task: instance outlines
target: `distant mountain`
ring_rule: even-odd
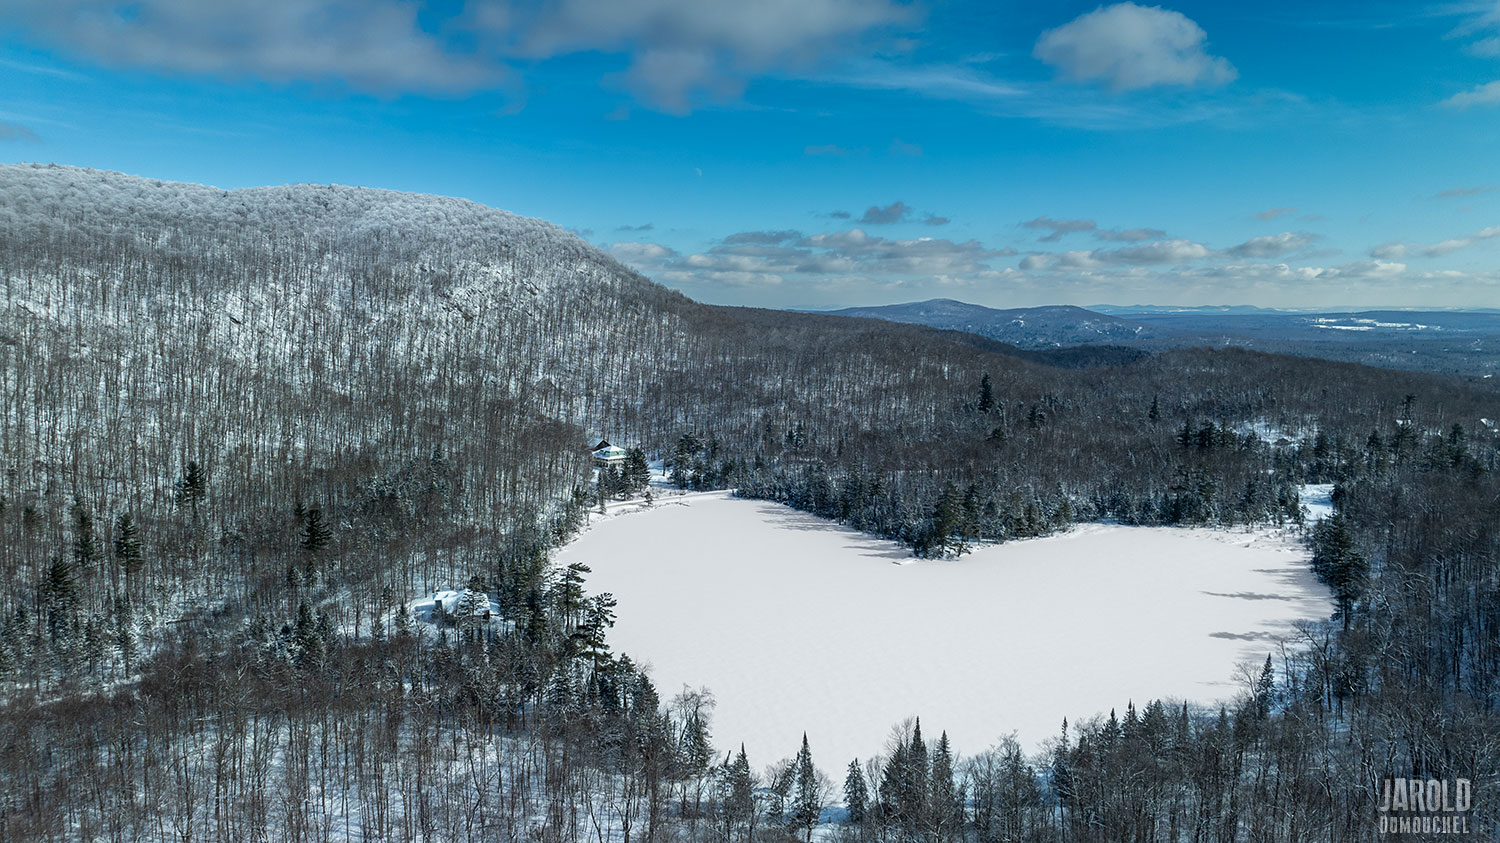
[[[1163,332],[1140,322],[1100,313],[1074,306],[1052,306],[1006,309],[996,309],[948,299],[934,299],[926,301],[884,306],[847,308],[829,312],[833,315],[868,318],[923,325],[940,329],[966,331],[1024,348],[1051,348],[1067,346],[1120,343],[1156,337]]]
[[[1068,360],[1076,365],[1107,365],[1128,362],[1127,351],[1139,353],[1191,347],[1234,347],[1352,362],[1380,367],[1491,376],[1500,368],[1500,313],[1488,309],[1438,310],[1302,311],[1239,306],[1182,307],[1149,305],[1080,307],[1066,306],[997,309],[946,299],[883,306],[847,308],[828,312],[838,316],[870,318],[962,331],[1028,350],[1090,348],[1086,354],[1080,349]],[[1068,364],[1060,357],[1036,361],[1055,366]]]

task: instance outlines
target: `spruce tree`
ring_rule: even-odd
[[[114,541],[114,550],[116,559],[121,568],[127,576],[132,576],[140,570],[142,559],[142,550],[138,535],[138,529],[129,513],[122,513],[117,520]]]
[[[748,824],[752,823],[755,807],[754,796],[755,782],[743,744],[730,766],[728,774],[728,792],[725,804],[725,813],[729,824]]]
[[[926,747],[921,734],[920,718],[915,723],[907,754],[908,778],[905,796],[906,802],[905,812],[914,825],[920,826],[926,818],[927,808],[929,760]]]
[[[806,840],[810,843],[812,829],[818,824],[823,804],[823,793],[816,769],[812,760],[808,738],[804,733],[801,747],[794,763],[795,791],[792,808],[791,823],[794,827],[804,828],[806,832]]]
[[[985,373],[981,381],[977,408],[979,412],[987,414],[993,411],[995,405],[991,378],[989,374]]]
[[[930,826],[934,831],[937,839],[943,839],[962,825],[962,804],[954,778],[954,767],[950,744],[947,735],[943,732],[935,750],[932,764],[929,808]]]
[[[1312,539],[1313,552],[1312,567],[1319,578],[1332,589],[1346,630],[1348,629],[1354,604],[1363,595],[1369,580],[1369,561],[1355,548],[1353,531],[1341,512],[1335,511],[1333,515],[1319,521],[1314,529]]]
[[[98,557],[98,550],[92,516],[79,500],[73,503],[74,527],[73,556],[76,568],[80,571],[89,571]]]
[[[869,795],[865,777],[858,764],[858,758],[851,761],[848,767],[844,784],[844,799],[849,822],[853,824],[863,823],[866,817],[868,799]]]
[[[185,467],[183,476],[175,485],[175,499],[178,504],[190,510],[196,523],[199,515],[199,506],[206,496],[207,477],[197,461],[189,461]]]
[[[1274,694],[1274,671],[1272,657],[1268,652],[1263,669],[1256,684],[1255,700],[1258,716],[1263,719],[1269,714]]]
[[[331,530],[325,521],[323,511],[316,504],[306,510],[301,539],[302,546],[308,553],[316,555],[328,545],[332,536]]]
[[[643,450],[637,447],[628,449],[623,475],[623,483],[629,492],[638,492],[647,488],[650,480],[650,473],[649,464]]]

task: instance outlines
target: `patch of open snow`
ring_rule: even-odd
[[[818,765],[832,771],[881,751],[891,725],[916,714],[933,736],[945,729],[959,750],[976,753],[1013,730],[1029,749],[1055,734],[1064,715],[1071,721],[1163,696],[1206,703],[1231,697],[1240,689],[1238,663],[1258,665],[1298,621],[1328,618],[1333,605],[1306,565],[1306,552],[1284,533],[1089,525],[1059,536],[983,547],[957,561],[913,561],[905,548],[773,503],[738,499],[721,492],[682,496],[665,505],[599,521],[559,552],[558,565],[582,560],[593,568],[589,590],[613,592],[619,602],[614,648],[649,666],[665,699],[687,686],[709,688],[717,700],[712,736],[720,749],[745,743],[755,766],[794,754],[806,729]]]
[[[1304,484],[1298,487],[1299,497],[1305,521],[1310,524],[1332,515],[1334,510],[1331,498],[1334,484]]]

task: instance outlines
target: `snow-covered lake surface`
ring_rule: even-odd
[[[1333,516],[1334,510],[1332,495],[1334,484],[1305,484],[1299,487],[1299,496],[1304,518],[1308,524]]]
[[[932,738],[945,729],[960,753],[978,752],[1013,730],[1029,751],[1056,733],[1064,716],[1073,721],[1162,696],[1208,703],[1235,695],[1241,662],[1261,663],[1298,620],[1327,618],[1333,605],[1306,565],[1306,553],[1290,539],[1270,533],[1088,525],[1063,535],[982,548],[958,561],[914,561],[905,548],[776,504],[709,493],[660,499],[649,509],[625,507],[593,524],[555,557],[560,565],[582,560],[591,566],[590,592],[611,591],[619,601],[614,647],[649,665],[664,701],[688,685],[708,687],[717,699],[712,736],[719,750],[744,743],[756,768],[796,752],[805,729],[819,766],[830,772],[881,751],[892,724],[917,714]]]

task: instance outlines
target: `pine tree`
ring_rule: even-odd
[[[955,486],[950,481],[945,486],[931,517],[931,545],[935,548],[938,555],[946,555],[952,547],[956,555],[960,555],[967,550],[963,535],[963,518],[964,512],[960,495]]]
[[[132,576],[139,572],[142,560],[142,551],[137,529],[129,513],[122,513],[117,520],[114,541],[114,551],[116,559],[127,577]]]
[[[823,806],[823,790],[813,763],[807,736],[804,732],[801,748],[794,763],[795,771],[795,795],[791,819],[792,826],[806,829],[806,840],[810,843],[812,829],[818,824]]]
[[[993,411],[995,405],[991,378],[989,374],[985,372],[981,382],[977,407],[978,411],[981,413],[987,414]]]
[[[1322,519],[1314,528],[1312,539],[1313,554],[1312,567],[1319,578],[1332,589],[1346,630],[1348,629],[1354,604],[1363,595],[1369,579],[1369,561],[1355,548],[1353,531],[1342,513],[1336,510],[1332,516]]]
[[[914,825],[920,827],[926,819],[928,797],[928,756],[926,747],[921,734],[920,719],[915,720],[912,738],[907,752],[908,780],[905,796],[906,806],[904,813],[908,816]]]
[[[178,505],[188,508],[191,512],[195,523],[198,519],[200,505],[206,496],[206,490],[207,478],[197,461],[190,461],[185,465],[184,476],[175,483],[175,498]]]
[[[62,555],[55,555],[47,570],[42,589],[43,602],[46,611],[49,636],[54,645],[67,643],[77,619],[77,587],[72,566]]]
[[[306,510],[303,529],[301,535],[301,546],[310,554],[316,555],[328,545],[332,536],[331,530],[325,521],[322,509],[316,504]]]
[[[595,596],[586,602],[583,619],[572,637],[575,652],[587,658],[594,672],[591,676],[604,669],[611,659],[610,649],[606,639],[608,629],[614,626],[616,601],[611,593],[606,592]]]
[[[1259,718],[1264,719],[1269,713],[1273,700],[1275,684],[1272,656],[1268,653],[1263,669],[1256,684],[1255,695],[1255,703]]]
[[[1158,396],[1154,395],[1147,416],[1149,421],[1154,422],[1158,421],[1161,415],[1160,410]]]
[[[584,562],[572,562],[562,570],[561,577],[551,591],[549,597],[557,613],[562,617],[565,631],[570,632],[581,622],[585,593],[584,584],[586,575],[591,572],[591,568]]]
[[[308,603],[304,600],[299,602],[297,619],[294,634],[294,640],[297,647],[299,660],[305,661],[314,658],[318,655],[320,640],[317,627],[317,621]]]
[[[649,463],[643,450],[637,447],[628,449],[623,475],[623,483],[627,490],[632,493],[641,491],[648,487],[650,479]]]
[[[943,839],[962,826],[962,804],[954,778],[953,759],[950,744],[944,731],[935,749],[932,763],[929,812],[931,826],[937,839]]]
[[[868,798],[868,789],[864,775],[858,764],[858,758],[851,761],[848,767],[844,784],[844,799],[849,822],[853,824],[863,823],[866,817]]]
[[[89,572],[98,556],[98,551],[92,516],[80,501],[75,500],[72,507],[74,518],[73,558],[76,569],[81,572]]]
[[[394,621],[395,633],[399,638],[410,638],[414,636],[416,631],[415,623],[410,611],[405,603],[400,603],[397,608]]]
[[[753,821],[755,780],[749,764],[743,743],[737,755],[729,766],[727,796],[725,802],[725,812],[728,823],[732,825],[749,824]]]

